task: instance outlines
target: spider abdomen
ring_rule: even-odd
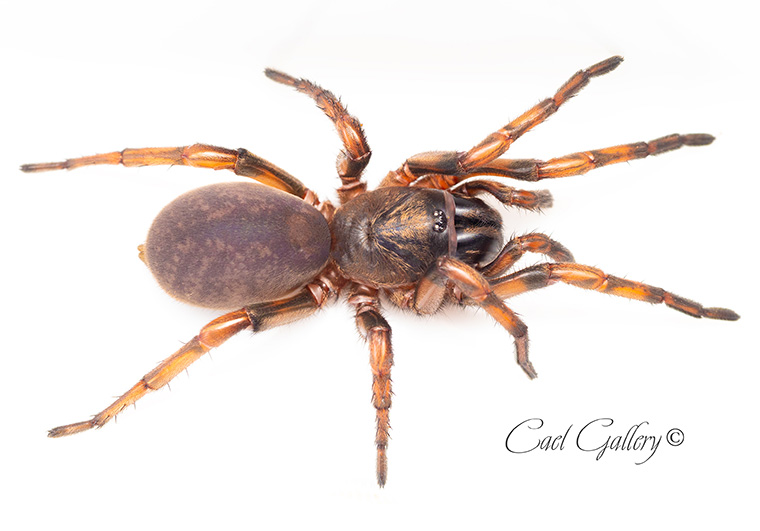
[[[313,279],[326,264],[329,257],[330,235],[326,220],[315,208],[293,195],[257,183],[238,182],[209,185],[183,194],[164,208],[152,223],[145,245],[145,261],[161,287],[174,298],[199,306],[213,308],[237,308],[253,303],[273,300],[284,296]]]

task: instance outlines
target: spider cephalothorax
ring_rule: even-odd
[[[416,283],[432,269],[440,256],[452,256],[474,266],[494,258],[502,248],[501,216],[479,199],[453,195],[441,190],[388,187],[365,193],[351,200],[336,211],[331,226],[333,236],[332,257],[337,267],[347,278],[373,287],[392,288]]]
[[[131,149],[52,163],[23,165],[25,172],[68,169],[95,164],[119,164],[130,166],[173,164],[227,170],[260,182],[215,184],[186,193],[166,207],[155,220],[140,254],[166,292],[188,303],[215,308],[235,309],[204,326],[199,334],[145,376],[138,383],[91,420],[51,429],[49,437],[65,436],[101,426],[150,391],[161,388],[202,355],[244,329],[260,331],[308,316],[342,293],[355,310],[356,325],[369,344],[377,422],[377,481],[382,487],[386,481],[392,370],[391,328],[380,313],[381,295],[398,306],[422,314],[432,313],[448,303],[480,305],[514,337],[518,363],[531,378],[537,375],[528,357],[527,326],[503,301],[507,298],[559,282],[632,299],[662,304],[696,317],[727,320],[740,318],[732,309],[708,308],[659,288],[609,275],[594,267],[577,264],[566,247],[540,233],[521,235],[503,243],[501,216],[476,195],[488,195],[504,205],[532,210],[552,206],[549,192],[519,190],[479,176],[504,177],[527,181],[578,175],[602,166],[659,154],[679,147],[711,144],[713,137],[706,134],[670,135],[663,138],[567,155],[546,161],[499,159],[516,139],[551,115],[594,77],[610,72],[620,64],[622,57],[612,57],[573,75],[557,92],[465,152],[430,152],[414,155],[385,177],[377,190],[369,191],[361,176],[372,155],[359,122],[349,114],[333,94],[308,81],[268,69],[265,75],[312,97],[334,123],[345,147],[338,157],[340,207],[322,201],[291,174],[243,149],[233,150],[200,144],[184,147]],[[508,273],[525,252],[542,253],[553,261]]]

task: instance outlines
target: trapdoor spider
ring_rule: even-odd
[[[543,121],[594,78],[614,70],[623,60],[617,55],[574,74],[558,91],[465,152],[425,152],[413,156],[387,175],[376,190],[369,191],[361,176],[372,155],[360,124],[331,93],[310,82],[268,69],[267,77],[312,97],[335,125],[344,147],[337,159],[339,207],[322,200],[295,177],[244,149],[234,150],[202,144],[180,147],[130,149],[58,162],[22,165],[23,172],[71,169],[94,164],[149,165],[181,165],[230,171],[261,183],[242,182],[208,185],[180,196],[159,213],[138,253],[164,290],[177,299],[200,306],[222,309],[240,308],[210,322],[193,338],[92,419],[51,429],[49,437],[66,436],[101,426],[152,390],[161,388],[198,358],[243,330],[261,331],[306,317],[343,293],[355,311],[356,325],[369,344],[372,374],[372,402],[376,410],[377,481],[382,488],[386,484],[392,363],[391,328],[381,314],[381,299],[419,314],[432,314],[445,305],[460,303],[481,306],[514,337],[517,361],[531,379],[537,376],[528,356],[527,326],[503,301],[512,296],[559,282],[623,297],[665,305],[695,317],[736,321],[740,317],[731,309],[706,307],[657,287],[612,276],[596,268],[577,264],[566,247],[541,233],[529,233],[504,242],[502,216],[477,196],[488,194],[504,205],[533,210],[552,206],[548,191],[524,191],[475,176],[495,176],[530,181],[579,175],[601,166],[647,157],[686,146],[703,146],[714,141],[710,134],[670,135],[659,139],[576,153],[545,161],[500,159],[514,141]],[[526,252],[545,254],[551,261],[507,273]]]

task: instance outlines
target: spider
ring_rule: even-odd
[[[517,362],[530,378],[538,376],[529,358],[527,326],[503,301],[510,297],[561,282],[586,289],[667,306],[697,318],[737,320],[740,315],[727,308],[706,307],[660,288],[613,276],[593,267],[577,264],[569,250],[542,233],[528,233],[504,242],[502,216],[479,197],[490,196],[503,205],[536,211],[553,205],[550,192],[516,189],[479,176],[504,177],[530,182],[583,174],[595,168],[659,154],[685,146],[709,145],[715,138],[707,134],[674,134],[654,140],[571,154],[546,161],[499,159],[519,137],[548,118],[594,78],[614,70],[624,59],[615,55],[575,74],[556,92],[467,151],[422,152],[407,159],[399,168],[388,173],[377,189],[370,191],[361,176],[372,155],[361,126],[332,93],[306,80],[268,69],[265,76],[311,97],[333,122],[344,146],[337,159],[339,207],[321,199],[300,181],[282,169],[244,149],[233,150],[202,144],[181,147],[132,149],[47,163],[21,165],[24,172],[70,169],[99,164],[132,166],[155,165],[182,165],[227,171],[259,181],[216,184],[189,191],[166,206],[152,223],[145,244],[138,246],[140,256],[167,294],[194,305],[231,311],[203,326],[200,332],[92,419],[51,429],[49,437],[61,437],[100,427],[149,392],[161,388],[200,357],[243,330],[258,332],[304,318],[342,295],[354,309],[357,327],[369,346],[372,375],[372,403],[376,411],[377,482],[381,488],[386,484],[392,363],[391,328],[381,313],[381,300],[418,314],[432,314],[448,304],[464,304],[482,307],[513,336]],[[507,273],[526,252],[543,254],[552,260]]]

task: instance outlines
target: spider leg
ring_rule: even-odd
[[[461,261],[450,257],[443,257],[438,260],[437,267],[441,274],[449,280],[468,297],[484,309],[513,336],[516,350],[517,362],[530,378],[535,378],[537,374],[528,356],[528,342],[527,327],[513,311],[504,304],[494,291],[488,280],[475,269]]]
[[[91,420],[53,428],[48,433],[49,437],[58,437],[71,435],[94,428],[100,428],[124,409],[152,391],[162,387],[212,348],[218,346],[231,337],[250,326],[251,322],[245,310],[239,310],[224,315],[209,323],[202,328],[198,335],[184,345],[176,352],[144,376],[141,380],[109,406],[97,414]]]
[[[573,255],[565,246],[541,233],[530,233],[522,236],[518,236],[511,239],[493,261],[479,270],[481,274],[489,278],[499,275],[508,270],[527,252],[543,254],[557,262],[574,262]]]
[[[678,149],[684,146],[703,146],[713,142],[714,136],[707,134],[673,134],[647,142],[640,142],[575,153],[544,161],[532,159],[498,159],[469,172],[458,175],[446,175],[434,174],[426,175],[413,183],[414,187],[426,187],[447,189],[470,177],[483,175],[509,178],[533,182],[550,178],[566,177],[584,174],[591,170],[609,165],[647,157]]]
[[[85,166],[102,164],[127,166],[180,165],[218,170],[231,170],[237,175],[252,178],[264,184],[295,195],[315,205],[319,204],[317,196],[297,179],[284,170],[244,149],[235,150],[203,144],[178,147],[126,149],[119,151],[70,159],[61,162],[25,164],[19,168],[24,172],[38,172],[54,170],[73,169]]]
[[[498,182],[486,180],[473,180],[467,182],[457,189],[456,193],[463,193],[468,196],[472,196],[479,192],[487,193],[496,199],[504,205],[508,207],[512,206],[535,211],[551,207],[553,203],[553,199],[550,191],[546,190],[531,191],[516,189]]]
[[[390,427],[389,420],[389,411],[392,401],[391,379],[390,374],[393,363],[393,354],[391,346],[391,330],[390,326],[381,314],[379,308],[380,304],[377,290],[366,286],[356,286],[348,300],[355,308],[355,316],[357,327],[363,337],[367,340],[370,350],[370,364],[373,375],[372,394],[372,403],[376,410],[376,432],[377,462],[376,469],[378,485],[383,488],[387,479],[387,459],[386,452],[388,444]]]
[[[696,302],[679,296],[657,287],[609,275],[596,268],[575,263],[544,263],[529,267],[504,277],[491,280],[491,285],[496,296],[502,300],[528,291],[542,288],[557,282],[562,282],[585,289],[593,290],[618,296],[657,304],[662,303],[669,307],[695,317],[734,321],[739,319],[740,315],[729,309],[716,307],[706,308]]]
[[[619,56],[613,56],[588,68],[577,72],[551,97],[544,100],[503,127],[490,135],[467,152],[426,152],[412,156],[397,170],[390,172],[379,186],[407,186],[417,179],[429,173],[438,173],[452,175],[464,174],[489,163],[504,154],[515,140],[556,112],[561,105],[574,96],[594,77],[605,74],[615,69],[624,59]]]
[[[49,431],[49,437],[58,437],[71,435],[94,428],[100,428],[124,409],[150,392],[161,388],[211,349],[217,347],[241,331],[250,327],[255,333],[302,318],[316,311],[325,301],[327,293],[319,293],[320,286],[310,285],[291,297],[271,302],[255,304],[233,312],[228,313],[210,322],[201,329],[199,334],[145,375],[141,380],[109,406],[89,420],[54,428]]]
[[[344,146],[337,159],[337,168],[342,184],[337,190],[342,203],[366,191],[366,183],[361,180],[361,175],[370,160],[371,152],[366,137],[358,120],[350,114],[334,94],[305,79],[297,79],[284,73],[271,69],[265,69],[265,75],[276,82],[293,87],[300,92],[309,96],[314,99],[318,106],[333,122]]]

